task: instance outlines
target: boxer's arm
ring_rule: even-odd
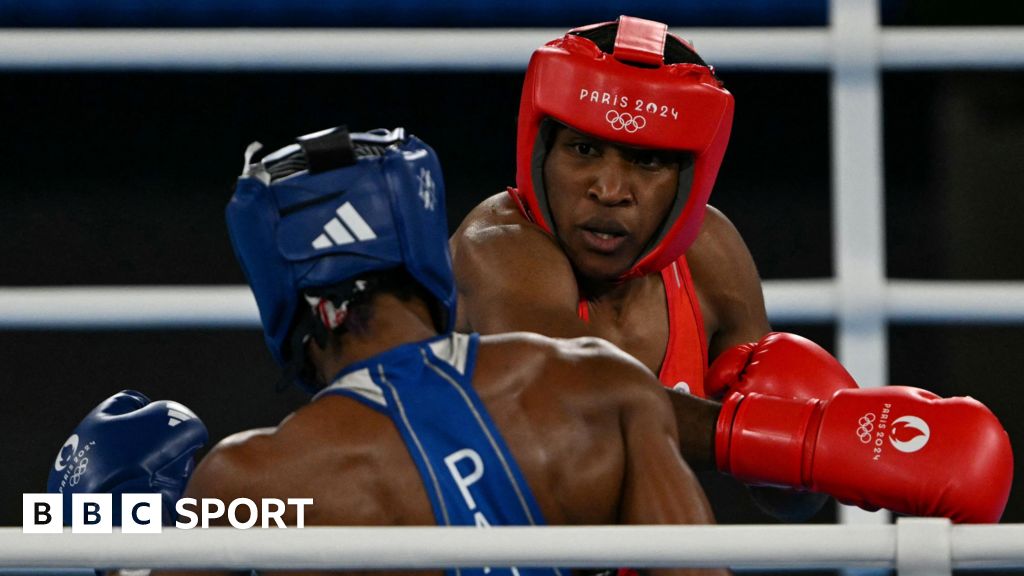
[[[700,303],[706,332],[709,339],[709,359],[714,360],[720,353],[737,345],[757,340],[770,331],[760,278],[749,250],[739,233],[727,217],[709,205],[700,233],[686,255]]]
[[[518,331],[536,332],[554,337],[574,337],[592,335],[589,328],[576,314],[579,296],[576,283],[570,263],[555,241],[541,230],[501,204],[501,198],[493,198],[484,202],[470,213],[451,239],[453,265],[458,291],[458,316],[457,329],[491,334]]]
[[[667,402],[661,384],[652,376],[639,368],[630,376],[635,380],[644,381],[647,386],[628,386],[620,420],[625,452],[625,474],[620,511],[620,523],[625,524],[645,525],[662,524],[714,524],[715,520],[702,488],[686,461],[681,456],[677,440],[679,433],[671,404]],[[726,570],[651,570],[642,572],[662,576],[688,574],[727,574]]]
[[[668,397],[678,431],[678,443],[681,455],[694,470],[713,470],[715,465],[714,436],[715,427],[721,407],[718,403],[672,389],[664,388],[664,393]]]
[[[771,330],[766,311],[760,278],[750,252],[740,234],[726,216],[710,205],[698,237],[686,254],[700,303],[708,344],[709,359],[713,361],[726,351],[743,344],[757,341]],[[821,494],[801,493],[770,487],[751,487],[751,496],[761,509],[773,517],[786,521],[803,521],[814,515],[827,501]],[[704,460],[688,460],[697,465]],[[674,397],[673,402],[678,405],[680,400]]]

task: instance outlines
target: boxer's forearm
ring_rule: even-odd
[[[715,427],[721,404],[671,389],[665,389],[671,402],[678,428],[678,440],[682,456],[694,470],[713,470],[715,466],[714,457]]]

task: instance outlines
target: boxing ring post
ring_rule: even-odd
[[[888,382],[888,330],[884,313],[885,269],[885,234],[880,72],[879,59],[879,3],[860,0],[829,0],[830,29],[832,33],[831,117],[832,133],[832,198],[833,258],[839,295],[837,313],[836,352],[839,359],[862,388],[883,387]],[[859,508],[839,505],[839,520],[844,523],[887,524],[890,518],[888,511],[869,512]]]
[[[619,565],[639,568],[728,566],[737,569],[813,569],[856,568],[896,569],[900,575],[950,574],[952,569],[1024,568],[1024,525],[952,525],[945,519],[901,519],[896,525],[698,526],[437,528],[431,527],[314,528],[279,530],[216,528],[205,530],[166,529],[162,534],[23,534],[19,528],[0,528],[0,568],[65,569],[77,568],[254,569],[417,569],[488,566],[605,568]]]

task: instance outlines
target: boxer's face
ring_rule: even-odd
[[[558,127],[544,165],[544,180],[555,231],[573,265],[583,276],[599,280],[614,280],[631,267],[667,215],[677,192],[680,159],[676,153],[628,147],[592,137],[566,127]]]

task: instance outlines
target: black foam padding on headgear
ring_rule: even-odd
[[[356,164],[357,158],[347,127],[343,125],[327,133],[310,139],[300,139],[298,142],[306,157],[308,169],[310,174],[320,173]]]

